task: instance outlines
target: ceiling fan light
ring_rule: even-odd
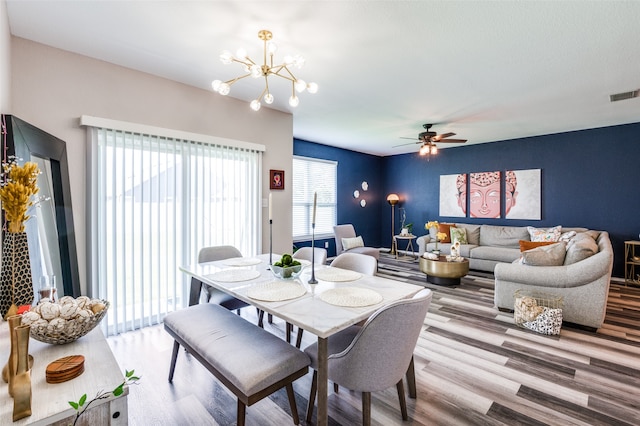
[[[233,57],[231,53],[227,50],[224,50],[220,55],[220,59],[223,64],[231,64],[232,62]]]
[[[317,93],[318,89],[318,85],[316,83],[312,82],[307,85],[307,91],[312,94],[313,94]]]
[[[425,144],[421,146],[419,151],[419,155],[423,156],[429,154],[429,146]]]
[[[438,150],[437,146],[435,145],[431,145],[430,152],[433,155],[437,154]]]
[[[260,110],[261,106],[261,103],[257,100],[253,100],[252,102],[251,100],[250,106],[252,110],[256,111]]]
[[[292,107],[297,107],[299,104],[299,99],[297,96],[293,95],[289,98],[289,105]]]
[[[299,93],[301,93],[305,90],[307,86],[305,81],[300,79],[297,79],[294,83],[295,90]]]
[[[274,100],[274,98],[272,94],[271,93],[267,93],[264,97],[263,100],[264,100],[266,104],[272,104]]]

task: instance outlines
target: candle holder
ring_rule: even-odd
[[[311,246],[312,250],[312,257],[311,264],[312,268],[311,277],[309,281],[307,282],[310,284],[317,284],[318,282],[315,278],[315,227],[315,223],[313,223],[312,226],[312,242]]]
[[[269,247],[270,245],[269,252],[269,264],[271,267],[272,263],[272,223],[273,223],[272,219],[269,219]]]

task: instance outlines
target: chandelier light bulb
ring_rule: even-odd
[[[221,84],[222,84],[222,81],[218,80],[214,80],[212,83],[212,87],[215,92],[218,92]]]
[[[318,85],[316,83],[312,82],[307,85],[307,91],[312,94],[313,94],[317,93],[318,89]]]
[[[222,82],[219,87],[218,89],[218,93],[221,95],[225,96],[229,94],[230,90],[230,85],[226,83]]]
[[[231,64],[233,56],[232,55],[227,49],[220,54],[220,59],[223,64]]]
[[[246,59],[247,55],[247,53],[245,49],[241,48],[237,50],[236,55],[237,58],[242,60]]]
[[[297,107],[299,104],[299,99],[297,96],[293,95],[289,98],[289,105],[292,107]]]
[[[268,93],[263,98],[266,104],[272,104],[274,100],[274,98],[272,94]]]
[[[250,104],[251,109],[255,111],[258,111],[261,107],[261,103],[257,100],[253,100]]]
[[[269,42],[267,45],[268,53],[270,54],[274,54],[277,50],[277,45],[273,42]]]
[[[294,60],[294,58],[290,55],[285,55],[283,59],[284,64],[288,66],[289,65],[293,64]]]
[[[260,66],[256,64],[255,64],[250,67],[250,69],[251,77],[256,78],[260,78],[262,75],[262,71]]]
[[[294,84],[295,90],[299,93],[303,92],[306,88],[307,86],[305,81],[300,79],[299,79],[294,82]]]
[[[305,58],[300,55],[296,55],[293,59],[293,63],[295,67],[299,69],[303,67],[305,63]]]

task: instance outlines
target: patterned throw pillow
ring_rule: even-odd
[[[342,240],[343,250],[347,251],[353,248],[360,247],[364,247],[364,245],[363,240],[361,236],[356,236],[358,237],[350,238],[342,238]]]
[[[451,227],[450,230],[451,240],[454,244],[457,240],[460,244],[468,244],[466,230],[465,228],[461,228]]]
[[[529,232],[531,241],[535,242],[539,242],[548,241],[555,242],[559,241],[562,232],[560,225],[547,229],[539,229],[534,227],[528,226],[527,231]]]

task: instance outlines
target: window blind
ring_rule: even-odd
[[[328,238],[333,236],[333,227],[336,223],[337,213],[337,162],[303,157],[293,156],[293,212],[292,216],[293,240],[298,241],[310,240],[312,233],[311,223],[312,219],[314,193],[317,193],[317,200],[315,234],[315,238]]]

